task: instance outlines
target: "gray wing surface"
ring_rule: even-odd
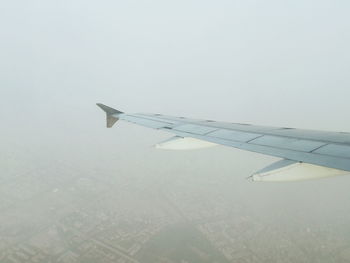
[[[157,114],[128,114],[117,111],[102,104],[98,104],[107,114],[107,119],[111,124],[111,119],[126,121],[147,127],[172,133],[180,137],[188,137],[223,145],[277,157],[289,160],[317,165],[346,171],[350,171],[350,133],[338,132],[329,132],[276,127],[270,127],[245,124],[220,122],[209,120],[200,120],[168,116]]]

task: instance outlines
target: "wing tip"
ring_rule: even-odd
[[[106,114],[110,115],[115,114],[119,114],[123,113],[123,112],[113,108],[101,103],[96,103],[96,105],[104,111],[106,112]]]
[[[97,106],[103,110],[106,114],[106,124],[107,128],[109,128],[113,127],[114,124],[119,120],[118,115],[124,113],[120,111],[105,105],[101,103],[96,103]]]

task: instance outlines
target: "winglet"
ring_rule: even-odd
[[[110,128],[119,120],[118,115],[124,113],[115,109],[100,103],[95,104],[102,109],[106,114],[106,118],[107,128]]]

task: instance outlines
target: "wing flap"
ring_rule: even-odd
[[[272,147],[277,148],[295,150],[295,151],[310,152],[321,147],[322,146],[326,145],[326,143],[317,141],[313,141],[309,140],[293,138],[284,137],[278,136],[264,135],[260,137],[253,140],[248,143],[253,144],[254,144]]]

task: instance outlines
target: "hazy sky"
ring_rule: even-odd
[[[22,1],[15,0],[2,2],[0,9],[0,28],[1,32],[0,51],[0,95],[2,99],[0,107],[0,117],[4,119],[15,115],[42,122],[55,118],[57,122],[64,121],[71,115],[75,117],[90,113],[91,123],[96,124],[95,118],[101,117],[93,103],[102,102],[128,112],[154,112],[271,125],[340,130],[350,130],[347,119],[349,110],[350,80],[348,74],[350,35],[349,1],[324,0],[262,1],[192,1],[70,1]],[[17,119],[12,125],[20,125]]]
[[[270,125],[345,131],[350,131],[350,125],[348,121],[350,86],[348,70],[350,58],[350,19],[348,13],[350,6],[349,1],[188,1],[15,1],[4,2],[1,7],[0,21],[1,33],[0,90],[1,94],[0,115],[6,139],[18,143],[39,142],[44,145],[56,142],[67,154],[71,145],[81,145],[88,152],[96,150],[101,136],[107,136],[99,143],[111,142],[114,148],[126,150],[130,144],[142,144],[130,151],[134,154],[157,141],[166,138],[167,134],[122,124],[118,128],[106,131],[103,113],[95,106],[95,102],[101,102],[127,112],[152,112],[173,115]]]
[[[240,180],[244,186],[235,188],[244,200],[261,202],[263,209],[272,201],[283,203],[289,198],[294,200],[298,211],[300,204],[304,204],[306,213],[315,204],[323,216],[343,213],[350,217],[350,211],[342,200],[349,200],[349,177],[329,179],[323,181],[265,186],[245,182],[244,177],[276,159],[222,147],[197,152],[165,153],[149,148],[153,144],[172,135],[122,123],[112,130],[105,129],[104,114],[94,103],[101,102],[126,112],[146,112],[267,125],[327,130],[350,131],[349,115],[350,81],[349,73],[350,51],[350,1],[328,0],[253,1],[249,0],[233,1],[179,0],[175,1],[155,0],[146,1],[36,0],[27,1],[11,0],[0,4],[0,132],[2,136],[1,154],[8,154],[14,145],[23,152],[21,158],[30,156],[35,164],[51,159],[73,159],[73,166],[85,166],[86,170],[103,161],[123,169],[162,177],[173,172],[213,176],[213,180],[226,180],[234,186]],[[320,215],[311,210],[310,217]],[[317,195],[322,193],[322,202]],[[252,192],[256,196],[249,200]],[[84,155],[89,155],[83,163]]]

